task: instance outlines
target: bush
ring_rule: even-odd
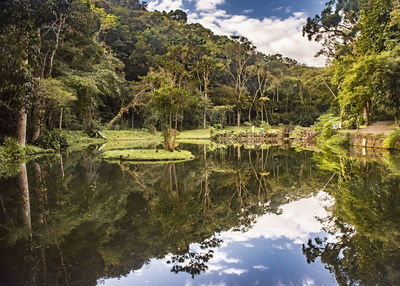
[[[25,153],[24,148],[19,145],[16,139],[12,138],[6,137],[3,143],[0,147],[0,177],[10,177],[18,174],[21,164],[25,158]]]
[[[214,128],[218,130],[222,130],[223,128],[222,124],[218,123],[219,124],[214,124]]]
[[[264,122],[264,123],[260,125],[261,126],[259,127],[264,129],[264,132],[269,133],[267,132],[271,131],[272,128],[271,127],[268,123]]]
[[[340,121],[340,118],[330,113],[326,113],[326,114],[321,115],[317,120],[315,127],[316,132],[321,132],[317,139],[327,140],[337,133],[333,126],[335,123]]]
[[[46,149],[50,149],[59,150],[68,147],[67,139],[62,135],[60,131],[56,130],[54,130],[50,131],[45,129],[41,133],[38,139],[34,141],[34,145]]]
[[[212,127],[209,128],[210,136],[213,136],[215,132],[215,129]]]
[[[396,128],[390,133],[389,133],[383,143],[383,147],[389,149],[400,149],[400,128]]]

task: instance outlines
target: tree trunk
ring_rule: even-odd
[[[60,108],[60,112],[59,123],[59,130],[63,129],[62,128],[62,124],[63,114],[63,108]]]
[[[207,87],[205,84],[204,92],[204,96],[205,102],[203,118],[203,129],[207,129],[207,107],[206,105],[208,97],[207,91]]]
[[[24,106],[20,108],[18,117],[17,126],[17,133],[16,131],[17,139],[18,141],[21,146],[25,146],[26,142],[26,138],[27,120],[27,113],[25,108]]]
[[[31,230],[31,221],[30,202],[28,180],[26,167],[26,163],[21,164],[21,168],[20,172],[18,176],[18,181],[19,189],[21,193],[21,199],[22,203],[21,207],[22,221],[24,226]]]
[[[59,21],[58,28],[57,26],[56,38],[56,42],[50,58],[49,67],[48,77],[49,76],[51,76],[52,72],[53,62],[56,51],[58,48],[59,44],[59,40],[62,27],[65,21],[65,16],[63,15],[61,15]]]
[[[263,123],[263,106],[264,106],[262,103],[261,108],[261,123],[263,126],[264,121]]]
[[[237,114],[237,126],[240,127],[240,121],[241,113],[240,109],[238,109]]]
[[[171,149],[171,151],[174,151],[176,138],[177,133],[178,121],[179,108],[177,108],[175,116],[175,130],[173,139]]]
[[[134,129],[134,110],[132,107],[132,111],[131,124],[131,128]]]
[[[40,99],[38,98],[36,98],[34,102],[34,107],[32,116],[34,117],[32,119],[33,127],[32,142],[39,138],[41,130],[41,123],[40,112],[41,106]]]
[[[369,121],[369,102],[367,102],[366,106],[364,108],[364,117],[365,125],[367,125],[368,126],[370,122]]]

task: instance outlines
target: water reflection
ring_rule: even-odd
[[[323,221],[325,229],[336,236],[334,242],[321,236],[311,240],[302,248],[309,264],[319,257],[329,270],[334,273],[337,280],[341,285],[397,285],[400,280],[400,208],[398,203],[400,199],[400,192],[399,159],[393,156],[383,158],[381,162],[368,161],[364,159],[360,160],[352,160],[348,158],[337,158],[328,162],[321,162],[326,166],[336,165],[335,171],[339,177],[337,187],[331,194],[335,198],[335,203],[331,208],[331,215]]]
[[[96,149],[42,158],[29,162],[17,177],[0,180],[1,195],[0,260],[0,285],[87,285],[125,283],[164,285],[170,280],[171,285],[223,283],[227,285],[272,284],[336,284],[319,259],[333,272],[340,284],[347,281],[364,281],[347,269],[354,263],[365,272],[373,273],[398,262],[398,210],[395,205],[400,174],[395,172],[397,159],[383,163],[356,164],[351,160],[326,155],[323,162],[310,152],[298,152],[276,148],[245,149],[232,146],[221,148],[203,145],[186,145],[198,159],[187,163],[159,165],[121,165],[104,162]],[[346,259],[346,249],[358,248],[355,238],[364,234],[364,247],[376,247],[375,255],[381,250],[382,258],[367,269],[361,268],[370,261]],[[381,275],[397,275],[395,270],[387,271]],[[369,244],[367,239],[379,241],[378,246]],[[339,230],[343,237],[333,238]],[[327,228],[325,233],[321,228],[321,222]],[[335,259],[330,249],[337,250]],[[326,199],[330,195],[334,198],[334,202]]]

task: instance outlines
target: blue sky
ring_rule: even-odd
[[[188,22],[195,23],[200,23],[217,34],[224,35],[238,34],[247,37],[254,43],[258,50],[267,54],[274,54],[278,53],[293,58],[302,63],[312,66],[324,66],[325,58],[314,58],[315,53],[320,49],[320,45],[314,42],[310,42],[302,36],[301,30],[308,17],[319,13],[324,8],[324,1],[316,0],[263,0],[163,0],[148,0],[149,10],[168,11],[178,9],[184,10],[188,15]]]

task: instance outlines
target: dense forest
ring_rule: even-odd
[[[5,0],[0,2],[0,133],[4,136],[15,136],[23,146],[26,141],[35,142],[43,131],[57,129],[84,130],[90,134],[102,128],[110,129],[145,128],[151,131],[155,130],[204,128],[208,126],[282,124],[312,125],[321,114],[328,112],[339,117],[345,127],[354,127],[383,119],[398,119],[400,104],[399,88],[400,78],[400,5],[398,1],[380,0],[349,0],[329,1],[321,14],[309,19],[303,29],[304,36],[322,43],[320,54],[327,55],[329,63],[326,68],[308,67],[282,55],[266,55],[258,51],[251,41],[239,35],[219,36],[198,24],[188,24],[186,12],[179,10],[167,12],[147,11],[146,4],[138,1],[110,0]]]

